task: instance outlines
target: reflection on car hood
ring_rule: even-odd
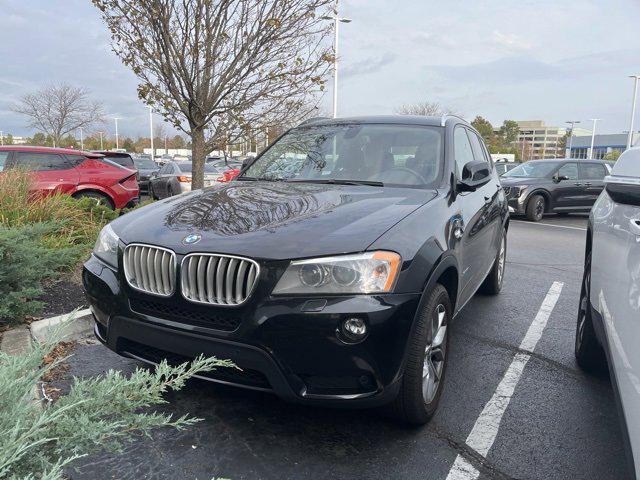
[[[114,221],[112,226],[124,243],[138,242],[163,246],[181,253],[200,251],[241,255],[257,258],[283,259],[362,251],[397,222],[436,196],[434,190],[274,182],[241,182],[237,181],[174,197],[134,211]],[[203,238],[195,245],[186,245],[181,242],[187,234],[198,232]]]

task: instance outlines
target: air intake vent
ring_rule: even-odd
[[[155,295],[166,297],[172,295],[175,287],[176,267],[175,255],[172,251],[158,247],[139,244],[130,244],[125,249],[123,259],[125,276],[128,283],[134,289]]]
[[[207,304],[236,306],[245,302],[252,292],[259,274],[259,266],[254,260],[237,257],[213,254],[189,254],[182,260],[181,277],[181,287],[183,296],[190,301]]]

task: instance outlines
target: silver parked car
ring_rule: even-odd
[[[152,173],[149,178],[149,195],[155,200],[169,197],[186,192],[191,191],[192,173],[192,162],[180,162],[170,161],[165,164],[157,171]],[[205,173],[204,186],[206,187],[214,184],[220,176],[222,172],[214,165],[205,164]]]
[[[578,315],[575,349],[578,364],[586,370],[597,370],[608,364],[611,380],[617,395],[621,418],[626,426],[623,430],[637,478],[640,478],[640,147],[624,151],[614,166],[610,176],[605,177],[605,188],[591,210],[588,226],[584,273]]]

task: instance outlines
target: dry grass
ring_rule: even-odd
[[[70,245],[93,244],[102,226],[116,217],[118,213],[97,205],[89,199],[77,200],[68,195],[57,193],[46,195],[30,191],[30,187],[33,181],[32,174],[26,171],[12,170],[0,175],[0,225],[11,228],[18,228],[29,224],[45,222],[54,222],[60,225],[60,229],[53,235],[47,236],[44,240],[45,245],[51,248],[60,248]]]

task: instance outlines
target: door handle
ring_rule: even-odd
[[[574,183],[575,186],[582,186],[582,184],[578,182]]]
[[[640,236],[640,220],[638,219],[630,219],[630,232],[636,235],[636,236]]]
[[[492,197],[488,196],[484,196],[484,200],[485,204],[490,204],[492,201]]]
[[[592,183],[588,182],[584,183],[584,185],[588,187],[592,185]]]

